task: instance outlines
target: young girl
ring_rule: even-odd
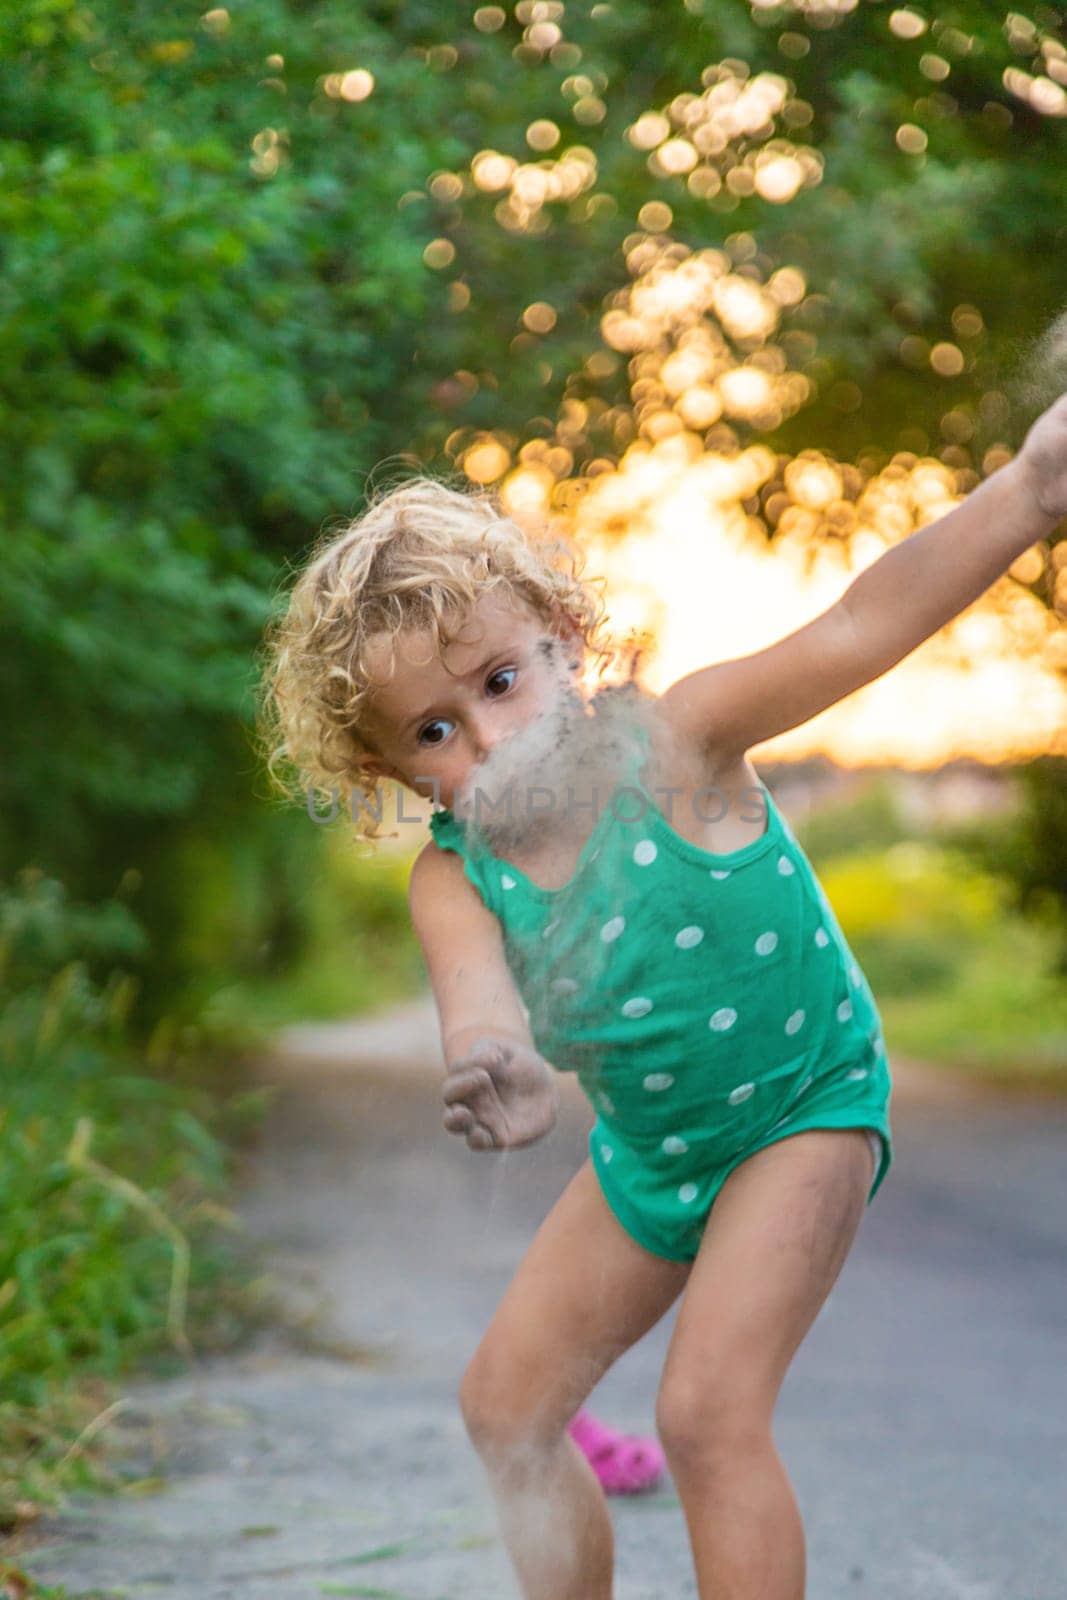
[[[394,491],[313,555],[279,626],[270,690],[283,740],[275,750],[318,783],[347,778],[367,799],[388,779],[442,802],[410,877],[410,907],[438,1006],[446,1064],[444,1125],[476,1151],[525,1147],[552,1129],[559,1105],[552,1068],[575,1070],[597,1113],[586,1160],[538,1230],[463,1377],[459,1397],[468,1432],[487,1469],[507,1547],[526,1600],[610,1600],[614,1543],[603,1491],[567,1426],[604,1372],[682,1296],[659,1388],[656,1421],[685,1514],[702,1600],[803,1600],[806,1545],[795,1497],[771,1432],[776,1399],[790,1362],[839,1275],[864,1213],[892,1163],[889,1071],[876,1003],[805,855],[745,753],[883,674],[979,596],[1067,511],[1067,398],[1034,424],[1020,453],[944,518],[899,543],[857,576],[837,604],[772,647],[692,672],[658,697],[580,692],[585,652],[596,649],[598,614],[587,587],[495,510],[489,499],[419,479]],[[478,817],[481,778],[525,780],[521,820]]]

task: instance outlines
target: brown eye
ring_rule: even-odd
[[[512,668],[499,669],[491,675],[487,682],[487,687],[498,679],[506,677],[510,674],[514,676],[517,672],[517,668],[511,667]],[[506,688],[503,692],[507,692]]]
[[[421,728],[416,736],[416,743],[420,744],[424,743],[424,734],[430,730],[444,724],[448,725],[448,719],[436,719],[430,723]],[[434,739],[429,742],[431,748],[444,741],[441,739]]]

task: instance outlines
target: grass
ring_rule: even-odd
[[[359,854],[341,828],[329,829],[299,907],[305,944],[286,972],[254,975],[203,992],[184,1012],[195,1024],[161,1016],[147,1040],[134,1041],[128,1023],[137,985],[122,964],[143,951],[144,935],[128,907],[117,899],[94,906],[72,904],[60,883],[28,868],[13,886],[0,884],[0,1220],[0,1533],[20,1527],[76,1489],[133,1491],[137,1480],[108,1460],[108,1431],[121,1411],[119,1379],[138,1369],[163,1375],[184,1370],[192,1350],[232,1348],[271,1312],[228,1205],[240,1144],[262,1117],[270,1094],[246,1087],[233,1063],[287,1022],[355,1015],[410,996],[426,981],[406,905],[411,852],[387,847],[371,858]]]
[[[223,1348],[241,1339],[256,1319],[253,1263],[246,1260],[226,1198],[232,1175],[232,1148],[263,1111],[263,1099],[232,1084],[203,1031],[160,1028],[143,1048],[131,1040],[127,1019],[135,987],[118,967],[100,982],[77,948],[104,955],[128,935],[112,903],[95,909],[68,905],[61,884],[27,871],[14,888],[0,886],[0,1134],[4,1148],[0,1192],[0,1529],[15,1527],[74,1488],[123,1485],[98,1448],[122,1406],[115,1384],[131,1368],[154,1365],[161,1373],[183,1368],[193,1348]]]

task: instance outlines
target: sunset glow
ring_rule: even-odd
[[[641,668],[643,682],[657,692],[699,666],[756,652],[804,625],[839,599],[855,576],[894,544],[951,510],[987,475],[1011,459],[1007,446],[995,446],[976,464],[958,447],[944,459],[900,451],[879,468],[837,461],[814,449],[786,458],[759,441],[744,447],[740,431],[768,434],[810,398],[810,380],[790,366],[781,320],[807,293],[801,272],[784,266],[764,282],[740,236],[732,249],[692,252],[659,236],[635,235],[627,243],[633,283],[609,297],[601,322],[608,359],[628,359],[631,406],[618,420],[619,455],[595,460],[584,479],[574,478],[572,448],[597,417],[598,402],[568,399],[560,410],[555,438],[529,440],[515,453],[513,440],[488,431],[466,439],[459,458],[472,480],[498,485],[504,508],[535,531],[554,525],[586,551],[588,576],[602,576],[614,638],[646,632],[653,640]],[[1037,543],[978,601],[883,676],[806,723],[759,748],[765,758],[793,760],[821,752],[844,766],[891,763],[918,770],[964,756],[994,764],[1067,751],[1067,540]],[[1050,574],[1051,608],[1032,589]],[[930,356],[946,364],[957,348],[945,343]],[[968,437],[964,421],[951,417],[958,438]]]

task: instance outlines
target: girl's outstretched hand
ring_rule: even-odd
[[[1055,521],[1067,515],[1067,394],[1063,396],[1039,417],[1029,430],[1016,463],[1032,496],[1043,513]]]
[[[443,1116],[446,1130],[465,1136],[470,1149],[477,1150],[516,1148],[531,1144],[549,1132],[556,1122],[560,1096],[550,1066],[538,1052],[513,1041],[488,1038],[476,1040],[465,1057],[451,1064],[442,1091],[447,1108]]]

